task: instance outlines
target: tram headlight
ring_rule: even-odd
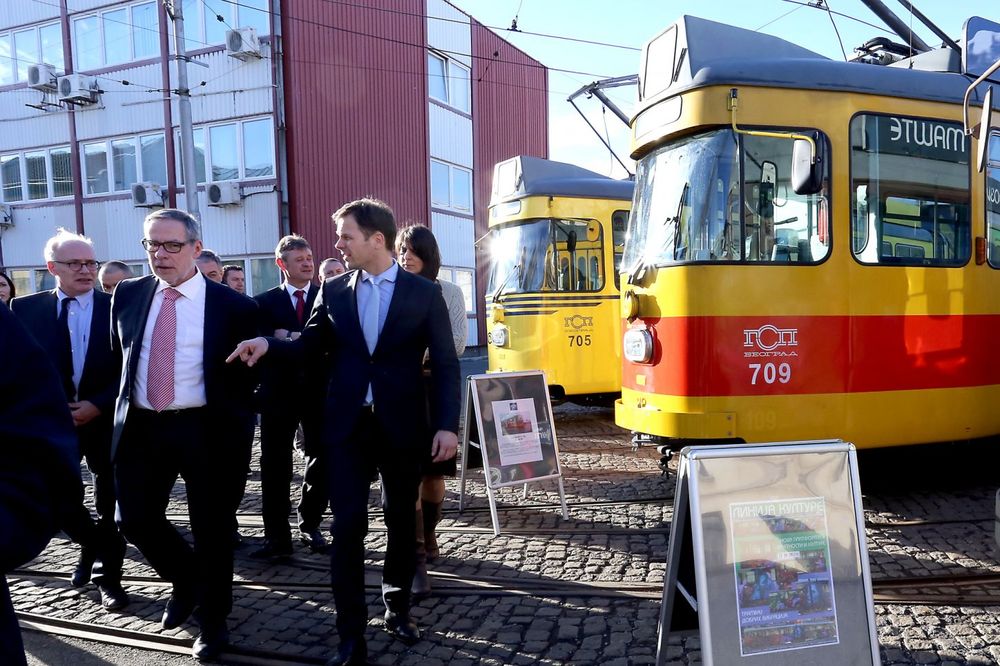
[[[489,335],[490,341],[494,346],[501,347],[506,346],[509,340],[509,330],[505,325],[497,324],[491,331]]]
[[[623,337],[623,353],[626,360],[635,363],[649,363],[653,356],[654,344],[652,333],[647,328],[635,328],[627,330]]]

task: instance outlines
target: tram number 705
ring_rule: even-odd
[[[571,347],[576,347],[591,346],[592,342],[590,333],[585,335],[568,335],[569,345]]]
[[[771,363],[760,364],[758,363],[753,363],[748,365],[752,371],[751,384],[754,385],[758,384],[758,380],[762,379],[763,383],[772,384],[776,381],[786,385],[791,380],[791,369],[790,364],[786,363],[777,364]]]

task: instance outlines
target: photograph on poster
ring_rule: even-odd
[[[730,525],[742,656],[837,644],[839,638],[826,518],[826,504],[823,496],[730,504]]]
[[[541,461],[543,456],[534,402],[532,398],[492,401],[492,406],[496,428],[500,462],[502,466]]]

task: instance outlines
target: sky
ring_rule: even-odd
[[[573,163],[603,174],[619,178],[626,174],[565,98],[582,86],[598,79],[637,73],[642,45],[685,14],[775,35],[834,59],[844,60],[840,44],[850,57],[855,47],[874,37],[885,36],[900,42],[860,0],[825,0],[833,16],[825,10],[805,5],[798,0],[449,0],[454,4],[549,68],[549,159]],[[995,0],[912,0],[912,4],[958,42],[966,18],[978,15],[1000,23],[1000,4]],[[576,103],[603,134],[606,125],[611,145],[630,168],[627,127],[610,112],[603,113],[599,100],[580,97]],[[629,115],[635,102],[635,87],[612,89],[608,96]],[[927,43],[935,47],[941,42],[914,17],[913,30]],[[884,4],[907,24],[911,23],[910,13],[896,0],[883,0]],[[583,44],[562,39],[524,34],[530,32],[600,42],[610,45]],[[515,18],[520,33],[508,30]]]

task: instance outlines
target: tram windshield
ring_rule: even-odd
[[[640,264],[652,266],[696,262],[815,263],[823,260],[829,251],[828,197],[829,165],[825,164],[824,188],[818,195],[797,195],[790,184],[793,140],[737,134],[726,128],[691,136],[660,147],[639,161],[636,177],[636,194],[621,268],[630,271]]]
[[[601,224],[594,220],[542,218],[493,228],[489,236],[489,248],[491,264],[486,293],[492,296],[515,293],[538,292],[594,292],[604,289],[605,275]]]

